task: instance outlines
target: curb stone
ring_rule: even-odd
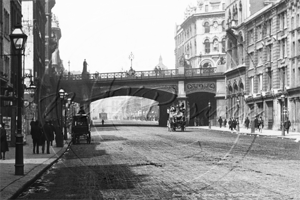
[[[68,144],[68,146],[66,148],[62,149],[56,153],[58,154],[62,151],[63,151],[56,159],[49,164],[47,165],[36,174],[35,174],[33,178],[29,180],[22,186],[9,198],[7,199],[14,199],[18,197],[21,193],[31,185],[38,179],[42,176],[43,172],[44,173],[58,161],[67,151],[70,147],[71,143],[71,140]],[[42,165],[37,166],[39,167]]]

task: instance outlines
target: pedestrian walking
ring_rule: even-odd
[[[262,132],[262,130],[264,126],[264,122],[261,116],[258,123],[259,127],[259,132]]]
[[[284,127],[287,132],[288,135],[289,133],[289,129],[291,125],[291,123],[288,117],[287,117],[284,123]]]
[[[236,130],[237,121],[238,120],[234,119],[232,121],[232,130],[235,129]]]
[[[0,148],[1,152],[0,155],[0,159],[6,160],[5,159],[5,155],[6,151],[9,151],[8,145],[6,132],[5,128],[5,124],[3,123],[1,123],[0,126]]]
[[[232,127],[233,123],[232,118],[230,118],[228,124],[229,124],[229,128],[232,132],[233,130],[233,125]]]
[[[227,123],[226,117],[224,120],[224,127],[226,127]]]
[[[247,130],[249,127],[249,125],[250,121],[248,117],[246,117],[245,122],[245,126]]]
[[[221,115],[218,121],[220,126],[220,128],[222,128],[222,125],[223,121]]]
[[[39,148],[41,136],[41,131],[39,125],[39,121],[37,120],[32,124],[31,129],[31,133],[33,144],[33,154],[37,153],[38,155],[39,153]]]
[[[46,122],[43,127],[43,134],[45,139],[44,141],[44,145],[42,147],[42,151],[44,154],[45,146],[45,141],[46,143],[46,153],[49,154],[50,154],[50,142],[54,139],[51,139],[55,137],[54,136],[53,130],[50,124],[50,121],[46,121]]]
[[[254,120],[254,124],[255,130],[259,129],[259,125],[258,116],[256,116],[256,118]]]

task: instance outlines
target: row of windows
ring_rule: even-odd
[[[260,40],[264,38],[262,37],[270,36],[272,33],[272,19],[268,19],[263,25],[258,25],[256,28],[256,40]],[[279,30],[285,30],[283,29],[287,28],[287,13],[286,11],[278,15]],[[297,14],[296,17],[292,16],[291,19],[291,30],[300,27],[300,14]],[[248,38],[249,44],[253,44],[255,39],[254,38],[254,29],[250,29],[252,30],[248,31]]]
[[[205,34],[206,33],[210,33],[210,26],[209,22],[205,22],[204,25]],[[217,21],[214,21],[212,25],[216,28],[219,26]],[[225,23],[226,22],[222,21],[222,31],[225,31]]]
[[[207,39],[204,41],[205,53],[210,53],[211,51],[211,44],[209,40]],[[214,39],[212,43],[213,51],[218,52],[219,52],[219,41],[216,39]],[[225,53],[225,38],[223,38],[221,42],[222,48],[222,52]]]
[[[196,24],[192,25],[179,35],[178,35],[176,39],[177,45],[181,44],[182,42],[196,34]],[[210,33],[211,29],[211,24],[210,26],[209,22],[205,22],[204,25],[204,32],[206,33]],[[217,21],[214,21],[212,25],[214,28],[218,28],[219,25]],[[223,20],[222,25],[222,30],[224,33],[225,29],[225,23]],[[194,33],[193,31],[194,29]],[[192,28],[193,27],[195,28]]]

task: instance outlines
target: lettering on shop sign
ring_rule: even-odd
[[[212,82],[207,82],[209,83],[190,83],[186,84],[186,91],[187,95],[188,93],[201,92],[215,92],[216,90],[216,84]]]

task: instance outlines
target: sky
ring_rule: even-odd
[[[101,73],[110,72],[118,72],[124,70],[129,70],[131,63],[129,56],[132,51],[133,55],[132,66],[135,71],[152,70],[158,64],[160,55],[162,56],[164,64],[170,69],[175,69],[175,57],[174,53],[175,45],[175,24],[180,25],[184,18],[184,12],[187,6],[191,3],[196,4],[196,0],[113,0],[57,0],[52,12],[58,18],[62,36],[59,42],[60,57],[63,61],[65,69],[69,70],[68,60],[70,63],[70,71],[82,71],[84,58],[88,64],[88,71],[91,73],[97,72]]]

